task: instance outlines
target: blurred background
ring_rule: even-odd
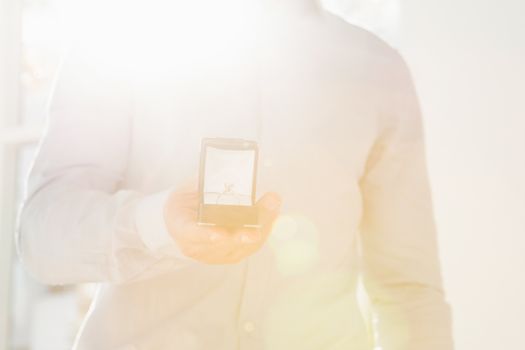
[[[472,0],[324,0],[324,6],[347,20],[373,31],[399,50],[405,57],[412,71],[424,113],[429,167],[439,233],[440,249],[446,291],[454,313],[454,328],[457,350],[525,349],[525,253],[525,62],[525,2],[521,0],[478,1]],[[37,283],[21,268],[15,253],[13,236],[16,214],[28,169],[42,130],[50,91],[61,57],[73,38],[69,29],[82,8],[80,0],[0,0],[0,350],[65,350],[69,348],[95,288],[91,285],[49,287]],[[127,11],[126,2],[115,0],[90,2],[102,13],[107,5],[123,13]],[[96,27],[97,18],[89,18]]]

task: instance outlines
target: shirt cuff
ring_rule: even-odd
[[[171,189],[147,196],[141,199],[137,204],[135,216],[135,220],[138,233],[142,241],[154,255],[161,257],[166,255],[188,261],[193,259],[183,254],[174,238],[172,237],[167,228],[164,216],[164,206],[173,190]]]

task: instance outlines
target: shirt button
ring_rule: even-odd
[[[248,321],[244,323],[243,328],[247,333],[251,333],[255,330],[255,326],[253,322]]]

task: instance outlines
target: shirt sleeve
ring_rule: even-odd
[[[397,53],[382,74],[381,107],[378,126],[379,134],[369,156],[361,183],[364,205],[364,211],[361,228],[361,256],[363,280],[372,305],[375,335],[382,350],[453,350],[451,323],[451,309],[445,298],[442,282],[433,209],[426,165],[421,115],[415,90],[406,64]]]
[[[182,254],[176,243],[168,233],[163,216],[163,208],[171,189],[156,193],[143,193],[123,186],[130,148],[133,108],[133,88],[123,65],[102,60],[87,53],[73,51],[63,65],[53,93],[45,136],[40,144],[28,178],[27,189],[18,218],[17,245],[22,261],[37,279],[50,284],[60,284],[109,281],[119,283],[146,278],[191,264],[195,261]]]

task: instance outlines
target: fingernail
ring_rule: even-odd
[[[276,197],[271,197],[266,201],[265,206],[266,208],[273,211],[274,210],[281,206],[281,200]]]

